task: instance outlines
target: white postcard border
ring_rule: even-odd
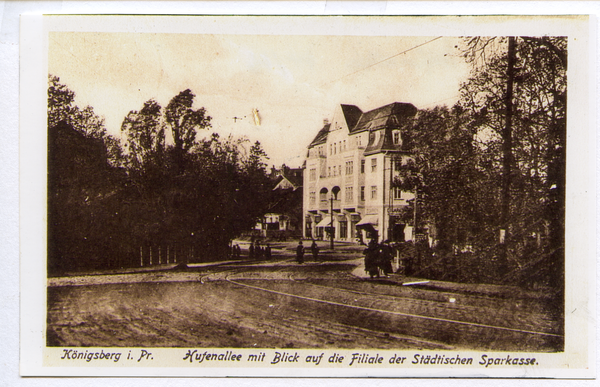
[[[22,18],[21,39],[21,106],[37,106],[38,115],[21,109],[20,159],[21,233],[21,375],[105,375],[226,376],[306,376],[303,369],[295,368],[270,369],[266,368],[193,368],[187,367],[167,368],[45,367],[42,357],[44,348],[46,275],[45,268],[45,187],[46,165],[45,113],[47,76],[46,66],[47,34],[49,30],[82,30],[183,32],[193,30],[198,33],[209,33],[215,29],[202,28],[202,23],[184,22],[185,17],[178,17],[176,24],[169,22],[148,23],[148,19],[140,17],[128,17],[126,24],[122,15],[116,24],[105,17],[94,17],[95,21],[90,23],[91,17],[55,17],[30,16]],[[595,209],[595,148],[596,115],[591,113],[595,107],[595,90],[589,82],[595,74],[589,67],[595,64],[595,30],[587,31],[593,23],[564,23],[558,18],[542,26],[547,33],[577,37],[579,41],[569,41],[568,109],[569,113],[567,150],[567,229],[577,231],[567,233],[566,268],[567,280],[565,354],[535,354],[555,364],[552,368],[484,370],[474,369],[460,370],[436,368],[438,376],[548,377],[577,378],[595,375],[595,309],[595,224],[591,209]],[[464,18],[444,25],[445,35],[514,35],[540,34],[540,26],[535,22],[511,19],[503,23],[480,23],[482,18],[470,17],[477,27],[464,27]],[[311,376],[383,376],[434,376],[430,369],[411,369],[406,372],[398,372],[394,369],[326,369],[311,372]],[[340,25],[328,26],[323,30],[311,28],[313,34],[367,34],[375,32],[373,24],[361,30],[338,19]],[[432,35],[437,32],[429,28],[423,33],[421,21],[409,22],[402,30],[402,35]],[[240,23],[227,23],[218,30],[229,33],[249,33]],[[587,358],[587,368],[566,369],[555,363],[569,363],[577,357],[576,364],[581,366],[581,357]],[[270,32],[266,22],[255,24],[253,32],[260,33]],[[378,33],[389,34],[394,27],[380,26]],[[282,26],[275,24],[271,32],[281,31]],[[285,34],[294,33],[287,22]],[[183,349],[170,349],[175,357]],[[307,32],[299,21],[298,32]],[[418,351],[402,351],[413,354]]]

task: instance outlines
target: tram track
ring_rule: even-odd
[[[456,320],[400,312],[381,309],[354,305],[350,305],[343,303],[327,300],[287,293],[247,284],[231,280],[227,278],[227,281],[236,285],[250,288],[275,294],[326,304],[344,307],[353,309],[357,309],[381,313],[385,313],[400,316],[444,322],[469,326],[507,331],[545,336],[562,338],[562,335],[550,333],[506,327]]]
[[[158,343],[158,338],[164,336],[173,345],[189,345],[291,348],[370,348],[395,349],[406,348],[552,352],[565,348],[560,320],[553,319],[546,300],[525,293],[512,297],[491,296],[487,293],[469,289],[469,294],[446,290],[405,287],[389,282],[362,280],[351,275],[346,266],[324,265],[298,265],[291,261],[214,267],[209,269],[164,273],[138,278],[119,278],[123,283],[109,282],[100,287],[99,278],[89,278],[89,286],[49,286],[49,330],[56,343],[84,342],[91,333],[95,339],[89,344],[133,345],[130,343]],[[111,331],[122,332],[118,341],[111,336]]]
[[[532,329],[535,325],[544,325],[551,328],[551,320],[546,324],[536,315],[530,316],[525,313],[512,313],[507,320],[511,322],[510,326],[489,323],[491,314],[486,312],[486,308],[469,305],[454,305],[448,302],[442,303],[435,301],[405,296],[393,295],[349,289],[341,289],[335,286],[303,282],[302,287],[306,294],[296,294],[274,289],[264,285],[258,286],[242,282],[244,281],[269,281],[264,283],[271,285],[275,282],[287,280],[297,282],[301,282],[294,277],[294,273],[284,273],[287,267],[283,266],[270,274],[280,273],[285,274],[286,279],[276,275],[265,278],[264,273],[257,273],[249,276],[247,271],[241,270],[230,270],[220,273],[219,280],[225,280],[236,285],[289,297],[294,297],[303,300],[352,309],[405,317],[418,320],[427,320],[459,325],[531,335],[544,336],[563,340],[564,336],[557,332]],[[339,300],[339,293],[353,294],[370,298],[368,305],[351,304],[321,297],[314,297],[315,292],[321,296],[326,294],[332,297],[336,292]],[[419,309],[423,308],[453,316],[449,318],[436,316],[432,313],[419,313]],[[470,319],[461,319],[455,317],[469,314]],[[311,291],[310,287],[324,289],[319,292]],[[398,310],[397,304],[402,304],[404,310]],[[230,277],[241,275],[243,277],[234,279]]]
[[[348,284],[344,287],[340,287],[338,283],[331,285],[316,284],[308,281],[303,285],[306,290],[309,286],[324,289],[324,294],[332,295],[336,293],[344,295],[351,294],[369,297],[377,304],[383,307],[389,306],[385,309],[395,309],[399,305],[403,305],[408,314],[426,315],[428,317],[436,317],[431,315],[441,312],[459,317],[465,314],[472,319],[469,323],[494,326],[498,326],[493,323],[484,323],[491,321],[498,310],[498,300],[477,296],[451,293],[447,292],[440,295],[437,291],[433,298],[426,294],[432,291],[422,290],[416,294],[412,293],[389,294],[380,292],[367,292],[348,288],[353,284]],[[503,316],[504,320],[514,325],[534,327],[541,326],[550,331],[555,328],[552,320],[541,313],[528,313],[528,303],[520,300],[515,304],[514,300],[502,300],[504,310],[511,310],[510,316]],[[562,338],[561,332],[544,332]],[[419,308],[431,311],[427,314],[418,312]],[[531,331],[540,332],[540,330],[528,329],[520,329],[524,331]]]

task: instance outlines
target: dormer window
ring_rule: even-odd
[[[400,131],[398,130],[394,130],[392,133],[393,141],[394,145],[401,145]]]

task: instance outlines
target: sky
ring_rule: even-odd
[[[459,38],[429,36],[417,37],[378,36],[252,35],[81,32],[50,32],[48,49],[48,70],[76,93],[75,103],[82,108],[89,105],[105,119],[108,132],[119,137],[121,123],[129,111],[141,109],[145,100],[154,99],[164,107],[178,93],[189,88],[196,96],[194,108],[204,107],[212,118],[211,132],[216,131],[223,136],[246,137],[253,142],[259,140],[269,157],[269,165],[300,167],[306,154],[306,148],[322,126],[324,119],[330,119],[339,103],[356,105],[364,112],[394,102],[409,102],[420,108],[430,108],[437,105],[451,105],[458,99],[460,84],[468,78],[470,67],[461,56],[456,46],[461,44]],[[253,109],[258,110],[261,125],[256,125],[252,115]]]

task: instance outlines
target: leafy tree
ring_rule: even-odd
[[[528,195],[512,196],[514,207],[518,205],[520,210],[513,208],[513,215],[521,214],[521,210],[532,211],[525,217],[534,218],[540,214],[540,209],[547,205],[552,187],[564,187],[564,172],[552,170],[564,167],[564,150],[566,135],[566,69],[563,64],[563,57],[566,53],[566,39],[558,37],[534,38],[523,37],[517,40],[516,57],[515,94],[513,99],[514,111],[512,154],[515,169],[513,173],[514,190],[523,192]],[[491,130],[497,134],[489,142],[501,142],[506,115],[506,108],[504,103],[506,79],[506,55],[501,52],[489,60],[485,68],[474,75],[462,88],[461,104],[479,117],[478,127],[480,131]],[[527,201],[518,203],[519,198]]]
[[[462,246],[471,242],[477,231],[477,224],[482,215],[477,207],[476,185],[480,182],[481,174],[476,167],[477,160],[474,150],[474,138],[472,129],[467,125],[468,119],[466,112],[457,106],[451,110],[445,107],[437,107],[432,109],[419,111],[406,131],[406,140],[412,150],[411,157],[400,166],[400,173],[393,184],[403,190],[414,192],[417,198],[417,204],[413,201],[412,206],[417,205],[417,229],[428,224],[438,244],[438,248],[449,250],[454,246]],[[403,215],[408,223],[413,223],[413,207]]]
[[[49,75],[48,94],[48,110],[47,114],[48,128],[55,127],[59,122],[63,121],[68,122],[72,117],[74,108],[73,104],[75,96],[75,93],[69,89],[66,85],[60,83],[59,77],[53,75]]]
[[[143,108],[139,111],[132,111],[125,117],[120,130],[127,135],[127,140],[124,146],[127,151],[127,155],[126,159],[128,168],[135,171],[139,171],[149,162],[154,158],[159,157],[165,152],[165,127],[162,115],[162,108],[155,100],[151,99],[144,103]]]
[[[230,240],[253,226],[266,208],[270,187],[265,168],[267,157],[260,144],[256,143],[247,149],[247,140],[222,139],[215,133],[204,140],[196,138],[196,130],[210,127],[210,119],[203,108],[192,110],[193,94],[188,89],[173,98],[165,110],[154,100],[147,101],[140,111],[131,111],[125,118],[121,128],[126,137],[125,150],[121,150],[118,140],[105,134],[104,121],[96,116],[91,108],[79,109],[74,103],[74,93],[52,76],[49,85],[49,123],[54,123],[49,129],[49,270],[54,274],[62,271],[145,265],[149,263],[148,253],[153,250],[155,258],[166,246],[177,253],[178,262],[221,259],[225,257]],[[173,133],[173,145],[167,142],[165,132],[169,128]]]
[[[181,151],[186,152],[190,150],[194,144],[196,139],[196,130],[210,128],[211,117],[207,116],[204,108],[200,108],[195,110],[192,108],[195,95],[189,88],[181,92],[170,101],[165,110],[165,121],[170,127],[173,139],[175,149]]]
[[[47,115],[48,129],[57,126],[60,122],[64,122],[75,130],[88,137],[102,140],[105,144],[109,151],[109,162],[116,167],[122,163],[122,154],[119,139],[107,134],[104,118],[96,115],[92,107],[88,106],[82,109],[74,104],[75,93],[65,85],[61,83],[59,77],[53,75],[49,75],[48,92],[48,106]]]
[[[508,208],[509,260],[518,267],[525,267],[543,258],[552,257],[550,262],[546,260],[546,267],[552,266],[555,273],[550,276],[556,284],[563,282],[557,275],[562,272],[564,237],[566,114],[566,93],[567,39],[563,37],[516,37],[512,38],[471,38],[467,40],[466,59],[481,58],[483,52],[488,52],[481,64],[475,68],[472,76],[462,87],[461,105],[473,114],[475,129],[481,134],[487,133],[487,140],[479,152],[486,154],[490,173],[500,177],[502,169],[510,171]],[[547,248],[548,255],[533,254],[526,248],[531,242],[532,235],[537,236],[537,244]],[[511,74],[507,70],[510,56],[504,47],[511,39],[514,43],[514,70]],[[507,85],[512,82],[514,86],[512,98],[507,97]],[[507,137],[505,128],[511,120],[511,137]],[[507,147],[509,152],[509,170],[506,164]],[[500,167],[504,158],[505,168]],[[505,149],[503,157],[501,148]]]

